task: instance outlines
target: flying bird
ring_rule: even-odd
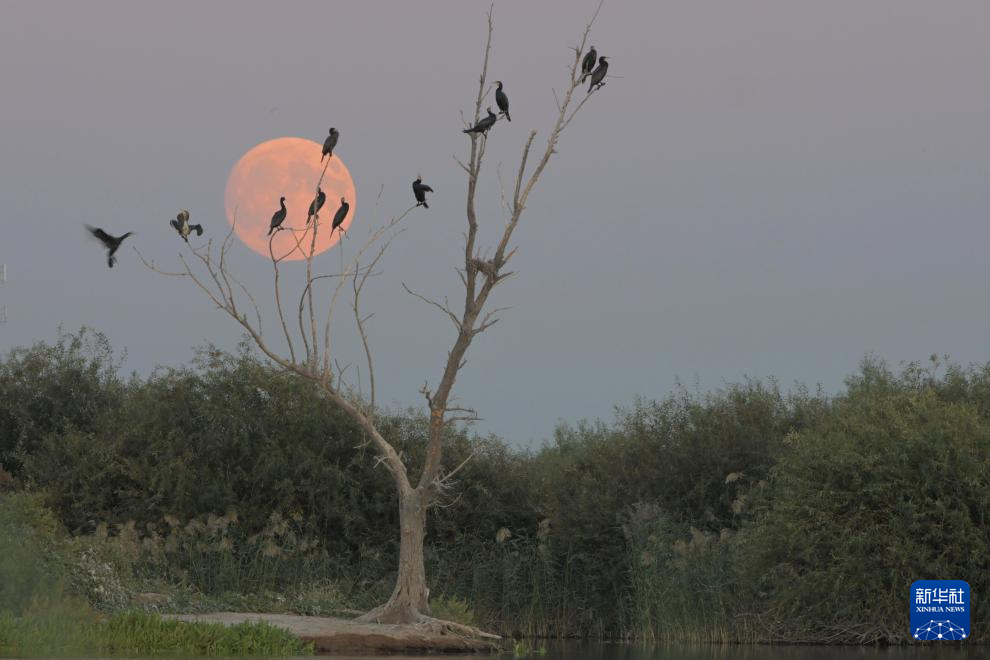
[[[591,74],[591,79],[588,91],[589,93],[597,87],[603,86],[608,69],[608,63],[605,56],[600,56],[598,65]]]
[[[333,150],[336,146],[339,138],[339,133],[335,128],[331,127],[329,130],[329,134],[324,143],[322,151],[321,162],[322,163],[324,159],[328,157],[332,158]]]
[[[416,179],[412,184],[412,188],[417,202],[417,206],[422,206],[428,209],[429,207],[425,197],[427,192],[433,193],[433,189],[427,185],[423,184],[421,175],[417,175]]]
[[[509,114],[509,101],[507,96],[503,90],[503,85],[502,81],[496,81],[497,87],[495,96],[497,105],[501,112],[501,114],[504,114],[507,120],[511,122],[511,118]]]
[[[170,220],[170,224],[188,244],[188,237],[194,230],[198,236],[201,236],[203,232],[202,224],[190,224],[189,219],[190,215],[189,211],[182,209],[174,220]]]
[[[280,229],[282,224],[286,218],[287,212],[286,206],[284,202],[286,198],[284,196],[280,198],[280,209],[274,213],[271,220],[270,229],[268,233],[269,237],[276,229]]]
[[[119,237],[115,237],[108,234],[103,229],[86,225],[86,229],[108,249],[108,265],[111,269],[117,261],[114,255],[124,240],[133,234],[133,232],[128,232]]]
[[[318,218],[318,213],[324,204],[326,199],[326,193],[318,186],[318,194],[311,203],[308,211],[307,226],[312,218]]]
[[[591,74],[595,66],[597,56],[597,52],[594,46],[591,46],[590,49],[583,59],[582,64],[582,82]]]
[[[330,237],[332,235],[334,230],[341,226],[349,211],[349,206],[344,197],[341,197],[341,204],[336,213],[332,221]]]
[[[487,131],[496,123],[497,117],[492,111],[490,107],[487,110],[487,117],[480,119],[472,128],[462,130],[465,133],[478,133],[487,134]]]

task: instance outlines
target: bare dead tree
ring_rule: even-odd
[[[376,386],[374,362],[366,326],[371,317],[361,311],[361,294],[393,240],[402,231],[400,224],[414,206],[374,230],[339,273],[315,274],[313,256],[320,224],[318,217],[295,238],[295,246],[285,255],[277,256],[270,242],[278,325],[289,355],[279,353],[262,331],[262,314],[254,297],[228,267],[227,255],[232,243],[233,226],[215,254],[212,241],[181,256],[182,271],[166,272],[140,256],[145,265],[161,274],[190,279],[218,307],[239,323],[264,355],[280,367],[314,383],[328,399],[354,419],[378,454],[378,461],[390,472],[397,490],[400,519],[400,545],[399,568],[395,587],[388,601],[359,618],[365,622],[441,624],[451,630],[482,634],[430,618],[423,552],[427,510],[452,483],[452,479],[468,461],[445,471],[443,464],[444,439],[448,429],[458,422],[477,419],[474,410],[451,404],[454,386],[473,340],[498,322],[502,308],[486,309],[493,290],[514,273],[506,269],[516,250],[509,246],[531,194],[555,152],[560,137],[595,92],[583,93],[581,59],[592,27],[601,7],[600,2],[573,52],[567,83],[560,96],[554,91],[557,115],[541,153],[533,153],[536,130],[530,132],[524,144],[511,198],[502,197],[508,218],[491,257],[484,256],[478,244],[480,222],[476,201],[488,137],[484,134],[470,133],[470,154],[466,163],[454,157],[467,176],[466,214],[467,224],[462,266],[456,269],[464,289],[464,307],[456,312],[445,299],[441,302],[415,292],[403,284],[407,292],[441,312],[456,327],[456,337],[435,388],[425,383],[421,390],[429,410],[429,432],[424,465],[417,479],[412,479],[402,457],[379,430],[376,420]],[[351,383],[346,377],[347,367],[338,361],[332,339],[336,306],[349,283],[351,301],[350,309],[361,341],[369,391],[365,396],[362,377]],[[298,334],[286,320],[279,264],[297,249],[306,256],[306,281],[298,300]],[[473,119],[477,123],[490,87],[487,78],[494,28],[493,8],[487,14],[487,36]],[[326,295],[326,314],[321,334],[318,322],[317,287],[327,282],[334,283]]]

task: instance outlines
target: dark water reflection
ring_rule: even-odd
[[[910,660],[947,660],[990,659],[990,647],[961,643],[932,644],[900,648],[789,646],[711,645],[690,645],[680,644],[650,645],[611,643],[564,642],[560,643],[544,643],[548,653],[544,656],[533,653],[526,660]],[[422,660],[423,656],[335,656],[341,660]],[[468,655],[464,656],[426,656],[446,660],[480,660],[489,656]],[[511,653],[500,657],[507,660],[513,657]]]
[[[920,660],[947,660],[990,659],[990,647],[961,643],[938,643],[901,648],[788,646],[712,645],[693,645],[681,644],[649,645],[614,643],[563,642],[559,643],[544,643],[547,653],[543,657],[533,652],[526,660]],[[501,656],[467,655],[415,656],[331,656],[341,660],[422,660],[429,658],[440,660],[483,660],[488,657],[509,660],[514,657],[509,653]],[[304,660],[304,658],[284,658],[280,660]],[[194,660],[183,658],[171,657],[171,660]]]

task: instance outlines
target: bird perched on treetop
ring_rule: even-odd
[[[591,79],[588,91],[589,93],[597,87],[603,86],[608,69],[608,63],[605,56],[601,56],[597,67],[591,74]]]
[[[174,220],[170,220],[170,224],[188,244],[188,236],[194,231],[201,237],[203,229],[201,224],[190,224],[189,219],[190,215],[189,211],[182,209]]]
[[[425,196],[427,192],[433,193],[433,189],[427,185],[423,184],[421,175],[417,175],[416,180],[412,183],[412,187],[417,204],[417,206],[422,206],[428,209],[429,207]]]
[[[324,204],[325,203],[326,195],[318,185],[318,194],[311,203],[308,211],[307,226],[312,218],[318,218],[318,213]]]
[[[496,123],[497,117],[492,111],[490,107],[487,110],[488,115],[477,122],[473,127],[463,130],[464,133],[478,133],[487,134],[487,131]]]
[[[590,49],[583,59],[582,64],[582,82],[591,74],[595,66],[597,56],[597,52],[594,46],[591,46]]]
[[[102,229],[86,225],[86,229],[108,249],[108,265],[111,269],[116,262],[115,253],[125,239],[133,234],[133,232],[128,232],[119,237],[115,237],[110,235]]]
[[[334,230],[341,226],[349,211],[349,206],[344,197],[341,197],[341,204],[334,216],[331,226],[331,237]]]
[[[324,143],[321,158],[321,164],[327,156],[332,157],[333,150],[337,144],[339,137],[339,133],[335,128],[331,127],[329,130],[329,134]]]
[[[495,96],[497,105],[508,121],[512,121],[509,113],[509,101],[507,96],[503,90],[503,85],[502,81],[496,81],[497,88]]]
[[[285,203],[284,204],[286,198],[284,196],[280,198],[280,209],[273,214],[268,235],[270,236],[276,229],[280,229],[287,215],[287,209]]]

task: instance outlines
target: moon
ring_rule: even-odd
[[[233,167],[226,183],[224,203],[227,220],[240,240],[251,249],[269,259],[273,251],[275,257],[293,261],[306,259],[312,245],[312,233],[305,232],[308,208],[316,195],[316,187],[325,166],[326,171],[320,186],[326,194],[326,200],[320,212],[314,257],[340,242],[341,231],[330,232],[330,223],[340,204],[341,196],[347,200],[351,208],[341,227],[346,232],[356,215],[356,191],[349,171],[336,153],[329,160],[321,163],[322,144],[298,137],[281,137],[261,143],[246,152]],[[279,199],[284,196],[288,215],[281,227],[301,231],[276,231],[270,247],[268,233],[272,216],[280,208]]]

